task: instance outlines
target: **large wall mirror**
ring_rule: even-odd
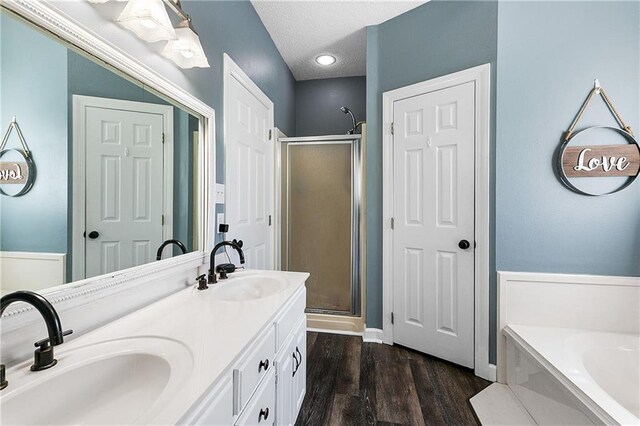
[[[0,69],[1,87],[0,124],[4,133],[14,118],[21,130],[35,163],[36,178],[32,188],[22,196],[12,197],[16,184],[2,180],[0,186],[7,195],[0,195],[0,287],[3,294],[20,289],[40,290],[157,261],[157,251],[165,240],[180,240],[187,252],[206,250],[207,215],[206,211],[208,154],[207,117],[172,97],[169,90],[155,90],[135,75],[128,75],[32,23],[3,6],[0,10]],[[162,259],[183,254],[183,248],[174,243],[163,250]],[[17,132],[12,132],[4,148],[21,148]],[[17,160],[15,151],[6,151],[0,162]]]

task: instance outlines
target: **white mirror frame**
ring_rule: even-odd
[[[137,80],[152,89],[202,116],[199,126],[198,161],[198,175],[197,205],[199,233],[196,244],[201,250],[184,255],[72,283],[44,290],[43,294],[55,296],[51,301],[66,300],[80,295],[132,281],[169,268],[200,264],[214,245],[215,205],[210,203],[214,200],[215,164],[215,110],[191,94],[83,26],[70,19],[44,2],[36,0],[0,0],[1,6],[37,26],[51,33],[66,42],[113,67],[117,70]]]

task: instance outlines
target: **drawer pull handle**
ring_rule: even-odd
[[[295,362],[295,366],[293,368],[292,377],[295,377],[296,371],[297,373],[298,365],[299,365],[298,362],[295,352],[292,352],[292,356]]]
[[[299,350],[298,346],[296,346],[296,351],[299,357],[298,366],[302,363],[302,355],[300,351]]]
[[[261,360],[259,364],[258,372],[260,373],[262,370],[263,369],[266,371],[269,367],[269,360],[267,359],[263,361]]]
[[[269,415],[269,409],[268,407],[265,409],[261,409],[259,415],[259,422],[263,420],[261,419],[267,420]]]

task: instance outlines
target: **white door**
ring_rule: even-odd
[[[467,367],[474,367],[474,132],[475,120],[474,81],[394,102],[393,111],[394,132],[393,141],[394,192],[393,271],[394,328],[393,333],[395,342]],[[469,247],[465,248],[463,240],[468,241]]]
[[[229,58],[225,57],[226,86],[225,97],[225,161],[226,177],[225,181],[226,203],[225,209],[226,221],[229,225],[229,238],[243,241],[243,250],[247,268],[258,269],[274,269],[273,207],[274,191],[274,142],[270,135],[270,131],[273,127],[273,104]],[[227,250],[234,258],[234,263],[239,264],[234,250]]]
[[[85,109],[86,149],[86,206],[85,271],[87,278],[147,263],[155,258],[155,252],[163,240],[163,115],[159,114],[99,107],[90,107]]]

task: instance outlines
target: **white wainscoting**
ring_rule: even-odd
[[[498,310],[497,351],[498,381],[504,384],[506,380],[506,338],[501,330],[507,325],[527,325],[583,329],[599,331],[610,331],[640,333],[640,277],[628,277],[508,272],[498,271]]]
[[[65,253],[10,252],[8,251],[0,251],[0,293],[5,294],[18,290],[28,290],[35,291],[54,286],[57,286],[65,283],[66,265],[66,257]]]

